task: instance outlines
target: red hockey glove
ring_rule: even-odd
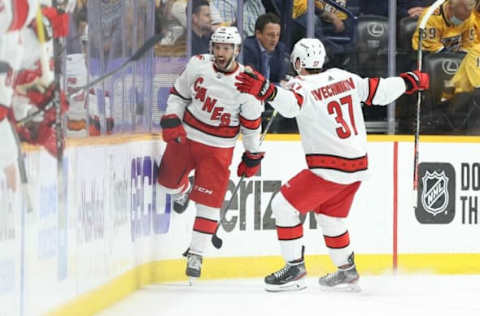
[[[55,125],[50,125],[43,122],[39,126],[37,132],[36,141],[35,139],[35,144],[40,145],[46,149],[54,158],[57,158],[57,150],[56,141],[57,139],[56,134]],[[62,143],[62,148],[64,145]]]
[[[261,161],[264,157],[265,152],[254,153],[250,153],[249,151],[245,151],[242,156],[242,160],[238,166],[237,173],[238,177],[244,176],[248,178],[256,174],[260,168],[261,164]]]
[[[413,70],[415,71],[402,73],[399,76],[404,79],[407,88],[406,89],[405,93],[408,94],[412,94],[417,91],[421,91],[428,90],[429,88],[429,77],[428,73],[421,72],[418,70]]]
[[[186,139],[186,132],[179,117],[175,114],[170,114],[162,116],[160,124],[162,128],[162,135],[165,142],[169,142],[174,141],[178,143],[185,143]]]
[[[55,84],[52,84],[45,89],[47,90],[41,91],[36,88],[31,88],[26,91],[26,94],[31,104],[41,109],[43,109],[45,105],[47,105],[53,98],[55,90]]]
[[[44,7],[42,10],[42,14],[47,17],[51,24],[53,31],[53,38],[65,37],[69,34],[69,15],[60,11],[53,7]]]
[[[52,156],[56,158],[57,154],[55,125],[47,124],[44,120],[40,123],[30,122],[29,124],[24,126],[20,125],[16,127],[18,133],[21,140],[34,145],[39,145],[45,148]]]
[[[262,102],[267,101],[271,101],[276,96],[277,90],[275,86],[265,79],[263,75],[256,71],[246,68],[246,71],[241,73],[235,77],[237,81],[235,85],[239,91],[244,93],[248,93],[252,95]]]
[[[10,109],[0,104],[0,123],[3,119],[7,118],[10,111],[9,111]]]

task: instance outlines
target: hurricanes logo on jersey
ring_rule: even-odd
[[[224,107],[215,106],[218,100],[214,98],[207,95],[207,88],[203,87],[202,84],[204,81],[204,77],[200,77],[195,80],[193,87],[194,87],[195,94],[194,98],[203,102],[202,110],[212,114],[211,115],[210,120],[216,121],[220,120],[220,126],[228,126],[230,123],[231,113],[223,113]]]

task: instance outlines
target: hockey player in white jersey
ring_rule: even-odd
[[[5,173],[7,182],[12,190],[15,190],[16,184],[16,172],[15,164],[18,148],[9,118],[11,115],[12,98],[14,93],[14,72],[19,66],[23,57],[22,30],[31,22],[35,15],[38,5],[38,0],[9,0],[5,1],[0,1],[0,145],[0,172]]]
[[[238,175],[253,176],[258,170],[264,154],[259,151],[259,136],[261,129],[261,115],[263,108],[262,103],[252,96],[238,92],[234,85],[235,76],[243,72],[244,67],[235,60],[240,50],[241,38],[236,27],[220,27],[213,34],[210,41],[211,54],[193,56],[190,60],[170,91],[165,115],[161,119],[163,139],[168,143],[159,168],[159,183],[169,194],[177,194],[175,203],[177,207],[189,198],[196,203],[196,217],[194,223],[190,247],[184,254],[187,258],[186,274],[190,277],[200,277],[202,257],[207,246],[218,225],[220,211],[228,185],[233,152],[239,133],[243,135],[242,139],[245,150],[237,170]],[[188,176],[191,170],[195,170],[193,187],[189,183]]]
[[[265,288],[270,291],[282,291],[299,290],[306,287],[305,282],[306,269],[304,263],[303,227],[300,220],[300,215],[313,210],[322,229],[325,243],[333,262],[339,269],[335,272],[322,276],[319,280],[320,285],[327,287],[345,287],[356,288],[359,277],[355,265],[353,252],[345,219],[348,215],[354,197],[362,181],[366,178],[368,171],[368,163],[366,131],[361,105],[362,101],[366,106],[389,104],[404,93],[411,94],[418,90],[428,89],[429,79],[427,74],[417,71],[402,73],[399,77],[381,78],[362,78],[355,74],[336,68],[324,70],[325,50],[323,44],[317,39],[302,39],[295,45],[291,55],[291,61],[298,76],[288,82],[287,89],[273,86],[257,72],[244,72],[236,77],[238,90],[253,95],[262,101],[267,101],[284,117],[296,117],[308,168],[303,170],[283,185],[271,204],[276,220],[277,234],[281,247],[282,255],[286,263],[285,267],[265,277]]]

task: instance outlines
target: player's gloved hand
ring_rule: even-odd
[[[251,153],[249,151],[245,151],[242,156],[242,160],[238,166],[237,173],[238,177],[244,176],[248,178],[256,174],[260,168],[261,164],[261,161],[264,157],[265,152]]]
[[[44,147],[52,156],[56,158],[57,154],[56,139],[56,132],[54,124],[49,124],[44,121],[39,123],[35,122],[30,122],[25,125],[17,125],[16,129],[19,136],[21,140],[29,143],[33,145],[38,145]]]
[[[414,70],[414,71],[402,73],[399,76],[404,79],[406,85],[406,89],[405,93],[408,94],[412,94],[417,91],[421,91],[428,90],[429,88],[429,82],[430,82],[428,73],[421,72],[418,70]]]
[[[57,152],[56,139],[57,141],[55,126],[54,124],[51,125],[43,122],[38,126],[35,144],[39,145],[45,148],[53,157],[57,158]],[[64,147],[64,144],[61,145]]]
[[[250,68],[251,67],[246,67],[245,71],[236,76],[236,81],[235,85],[239,91],[244,93],[248,93],[252,95],[262,102],[267,101],[271,101],[275,96],[277,92],[276,87],[272,84],[260,73]]]
[[[58,10],[54,7],[43,7],[42,10],[42,14],[47,17],[51,25],[53,32],[53,37],[55,38],[66,37],[69,32],[69,15],[62,11],[63,10]]]
[[[178,143],[186,143],[186,132],[180,119],[176,114],[170,114],[162,116],[160,124],[162,128],[162,135],[165,142],[169,142],[174,141]]]

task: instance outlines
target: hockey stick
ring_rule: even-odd
[[[243,181],[246,175],[242,175],[239,181],[235,187],[231,197],[225,208],[222,220],[221,218],[214,233],[212,236],[211,241],[214,247],[218,249],[222,247],[223,243],[222,239],[218,237],[218,231],[222,221],[224,219],[227,212],[231,205],[232,205],[234,197],[235,197],[239,189],[240,185]],[[277,114],[278,113],[275,109],[263,133],[262,134],[259,143],[260,146],[262,144],[265,138],[267,133],[271,126]]]
[[[129,58],[121,65],[117,68],[102,76],[94,80],[83,86],[75,88],[72,92],[66,95],[67,99],[71,98],[83,90],[87,90],[92,87],[114,75],[127,67],[133,62],[135,62],[142,58],[145,53],[161,40],[161,36],[157,34],[148,39],[143,46],[136,51],[134,55]],[[53,106],[50,102],[44,109],[40,109],[28,115],[22,119],[16,123],[22,125],[30,121],[40,114],[50,109]]]
[[[32,206],[30,193],[29,193],[27,173],[26,170],[25,159],[23,155],[22,147],[19,136],[16,130],[16,128],[13,122],[10,122],[11,129],[17,146],[17,158],[18,168],[20,177],[22,196],[23,194],[23,199],[26,203],[27,213],[33,212]]]
[[[417,207],[418,177],[419,153],[419,143],[420,125],[421,105],[422,91],[418,90],[417,95],[416,118],[416,127],[415,132],[414,143],[413,184],[413,206],[415,210]],[[433,13],[445,0],[436,0],[427,10],[419,25],[418,40],[418,50],[417,54],[418,64],[418,70],[421,71],[422,69],[422,53],[423,47],[422,43],[423,35],[425,32],[425,27],[428,20]]]
[[[19,136],[16,129],[15,123],[12,121],[10,124],[11,130],[15,140],[17,148],[17,161],[19,173],[20,178],[21,188],[23,199],[26,204],[27,213],[33,212],[30,192],[29,194],[28,181],[25,160],[23,153],[22,146]],[[53,75],[49,69],[46,48],[43,44],[45,38],[43,26],[41,10],[39,5],[37,9],[36,21],[38,28],[40,42],[42,43],[41,48],[41,63],[42,75],[40,80],[43,85],[47,86],[51,83],[53,79]]]

